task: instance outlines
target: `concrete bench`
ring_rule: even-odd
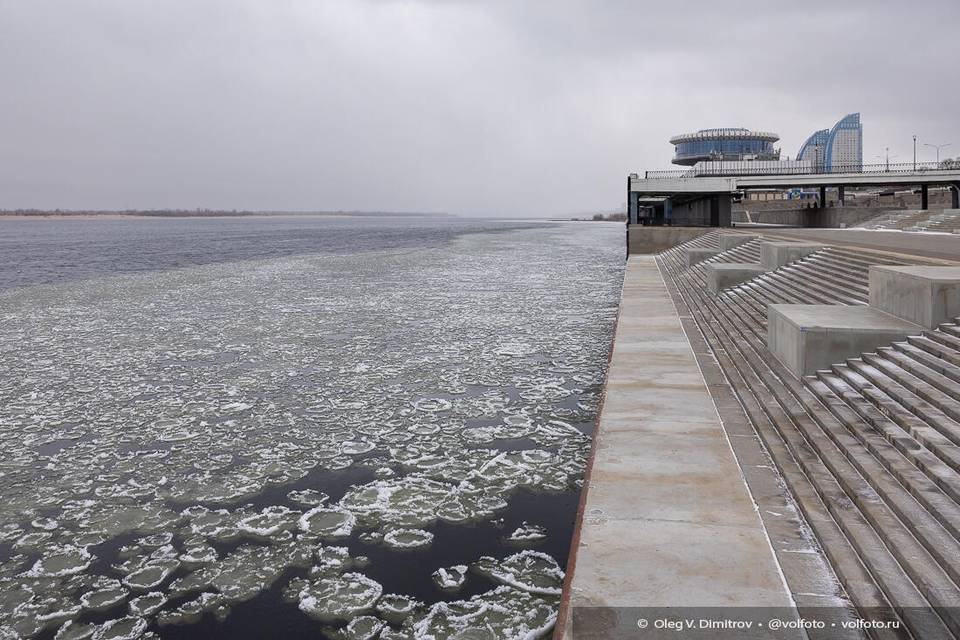
[[[776,358],[798,377],[811,374],[860,355],[920,333],[923,327],[874,308],[865,306],[768,304],[768,328],[767,345]]]
[[[869,267],[869,296],[871,306],[903,319],[931,329],[960,315],[960,267],[940,266],[882,266],[874,265]]]
[[[706,265],[707,278],[709,289],[716,293],[722,290],[750,280],[767,272],[759,263],[715,263]]]
[[[753,234],[729,233],[721,233],[719,241],[720,251],[726,251],[751,241],[760,237],[759,235]]]
[[[691,267],[718,254],[719,250],[714,249],[694,248],[686,249],[687,266]]]
[[[773,270],[800,259],[823,248],[822,244],[783,241],[785,242],[765,242],[761,244],[761,265],[768,270]]]

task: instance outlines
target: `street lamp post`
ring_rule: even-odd
[[[892,156],[889,153],[889,147],[885,147],[885,155],[878,155],[874,157],[885,161],[885,171],[889,173],[890,169],[889,168],[891,158],[895,159],[897,157],[896,155]]]
[[[941,144],[939,145],[927,143],[924,143],[924,146],[932,147],[936,149],[936,164],[939,169],[940,163],[939,157],[940,153],[940,149],[945,147],[950,146],[950,143]]]
[[[916,152],[917,136],[915,133],[913,136],[913,168],[915,172],[916,170]]]

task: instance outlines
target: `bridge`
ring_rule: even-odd
[[[757,163],[753,168],[750,162],[727,163],[719,162],[686,170],[666,171],[646,171],[642,177],[635,173],[628,176],[627,195],[630,222],[668,223],[672,220],[700,221],[711,226],[730,226],[730,196],[752,189],[819,188],[819,208],[825,204],[827,188],[837,188],[839,206],[844,204],[845,187],[886,187],[907,186],[921,190],[921,209],[929,209],[928,189],[932,186],[946,186],[952,190],[952,208],[960,208],[960,165],[953,163],[922,163],[840,166],[828,170],[806,166],[784,168],[773,163]]]

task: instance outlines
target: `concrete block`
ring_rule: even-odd
[[[768,270],[777,269],[789,263],[800,259],[814,252],[823,248],[822,244],[803,242],[778,241],[761,243],[761,264]]]
[[[878,348],[922,332],[920,326],[871,307],[864,306],[768,304],[768,347],[777,359],[798,377],[816,372]]]
[[[691,248],[686,250],[687,256],[687,266],[691,267],[698,263],[717,255],[720,250],[697,248]]]
[[[706,266],[708,285],[711,291],[718,292],[722,290],[750,280],[766,272],[764,268],[758,263],[714,263]]]
[[[727,233],[721,233],[719,241],[720,249],[722,251],[726,251],[760,237],[759,235],[755,234]]]
[[[874,265],[869,267],[869,293],[871,306],[913,323],[931,329],[960,315],[960,267],[944,266],[882,266]]]

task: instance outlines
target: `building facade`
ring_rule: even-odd
[[[810,162],[812,167],[821,168],[824,166],[826,149],[830,131],[829,129],[822,129],[812,134],[805,142],[796,156],[797,160]]]
[[[776,133],[753,131],[743,128],[720,128],[718,129],[706,129],[693,133],[675,136],[669,141],[676,147],[673,163],[678,165],[691,166],[703,161],[729,161],[778,160],[781,152],[773,147],[773,143],[780,139]]]
[[[862,156],[862,125],[859,113],[851,113],[842,118],[830,129],[819,130],[811,135],[800,149],[796,159],[809,161],[818,169],[828,171],[860,171],[863,165]]]

